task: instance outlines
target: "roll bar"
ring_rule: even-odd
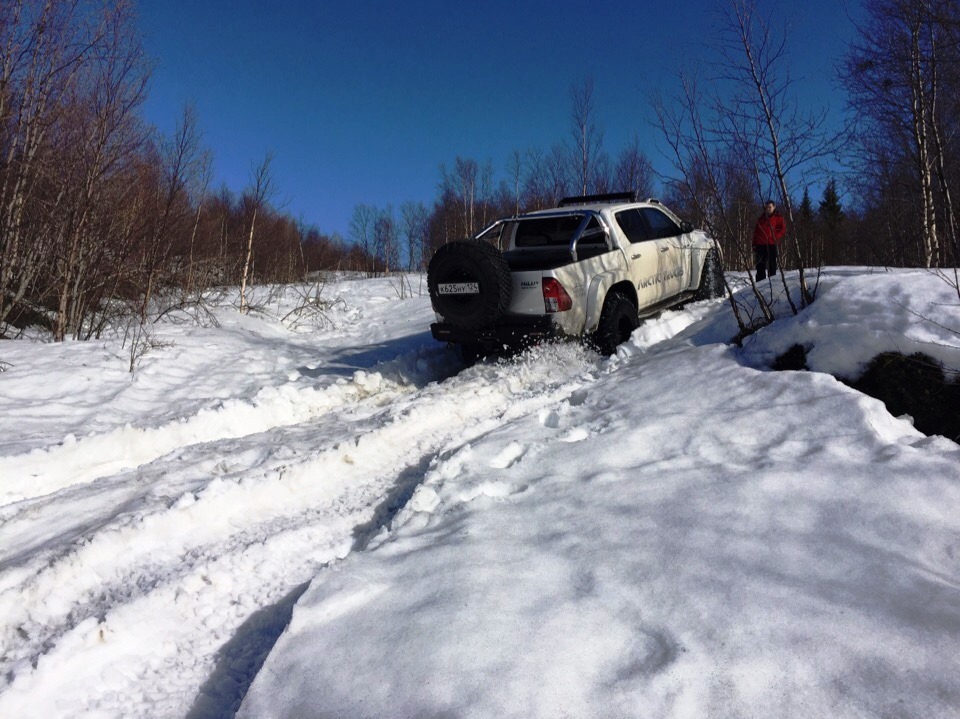
[[[596,218],[598,224],[604,233],[605,242],[609,250],[615,249],[613,245],[610,230],[601,214],[594,210],[581,209],[577,210],[562,210],[538,213],[534,215],[525,215],[515,216],[498,220],[475,235],[473,239],[480,239],[498,227],[509,222],[521,222],[528,219],[530,220],[546,218],[584,216],[573,235],[569,245],[569,250],[571,257],[574,262],[578,261],[577,246],[592,218]]]

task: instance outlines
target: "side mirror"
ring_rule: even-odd
[[[686,234],[692,232],[694,229],[693,225],[688,221],[684,220],[685,221],[681,221],[680,227],[682,232]]]

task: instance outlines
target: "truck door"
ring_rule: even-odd
[[[657,275],[660,286],[659,298],[664,299],[680,294],[687,285],[685,278],[689,278],[690,249],[681,227],[665,213],[654,207],[645,207],[638,210],[657,249],[658,262]]]
[[[630,209],[616,213],[615,218],[621,230],[629,242],[629,247],[625,248],[627,255],[628,271],[636,289],[641,309],[656,304],[663,296],[663,286],[662,279],[659,275],[662,262],[660,246],[656,238],[652,236],[649,226],[640,213],[640,209]]]

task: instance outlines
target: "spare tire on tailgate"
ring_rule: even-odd
[[[492,323],[504,313],[510,304],[512,289],[511,274],[506,262],[499,250],[487,242],[478,240],[460,240],[447,243],[437,250],[428,266],[428,287],[433,307],[444,319],[454,325],[469,329],[477,329]]]

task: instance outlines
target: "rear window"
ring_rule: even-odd
[[[571,242],[578,227],[583,220],[583,216],[570,216],[522,219],[516,222],[516,229],[514,237],[514,246],[518,248],[553,246],[567,247]],[[598,243],[605,243],[605,237],[596,217],[591,217],[579,244]]]

